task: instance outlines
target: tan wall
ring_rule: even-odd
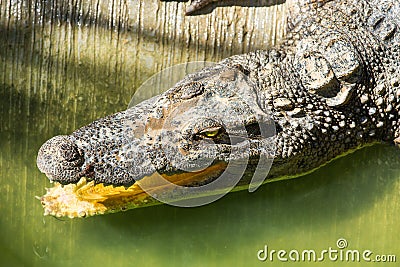
[[[189,61],[216,61],[231,55],[269,47],[283,36],[284,17],[284,5],[276,1],[232,1],[242,3],[243,7],[217,7],[213,10],[209,9],[204,15],[185,17],[184,10],[188,3],[171,1],[161,2],[157,0],[101,1],[88,1],[84,0],[72,1],[15,1],[1,1],[0,20],[0,43],[1,49],[0,82],[23,92],[29,96],[33,95],[46,103],[50,96],[55,97],[63,104],[83,97],[92,105],[96,105],[100,100],[112,105],[126,103],[130,99],[121,99],[155,72],[177,63]],[[99,91],[105,93],[100,93],[102,100],[96,99]]]

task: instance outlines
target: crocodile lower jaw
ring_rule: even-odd
[[[226,164],[220,163],[211,166],[204,170],[192,173],[185,173],[170,175],[162,175],[167,181],[172,182],[161,186],[157,185],[153,186],[151,185],[153,178],[156,174],[144,177],[130,187],[107,185],[101,183],[97,184],[93,181],[89,181],[83,176],[78,183],[65,185],[56,182],[53,187],[47,189],[46,194],[39,198],[44,209],[44,215],[49,215],[57,217],[81,218],[91,216],[118,212],[136,208],[154,205],[162,203],[150,196],[170,191],[173,184],[183,186],[206,181],[208,177],[215,175],[225,168]],[[140,185],[146,183],[146,191],[152,193],[150,195],[143,190]]]

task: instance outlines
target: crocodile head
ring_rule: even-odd
[[[268,111],[259,107],[256,86],[240,68],[218,65],[188,76],[166,92],[145,101],[129,109],[101,119],[79,129],[70,135],[53,137],[40,148],[37,159],[37,166],[51,180],[64,184],[77,183],[83,176],[97,183],[118,186],[130,186],[139,181],[143,183],[156,173],[178,185],[193,187],[207,184],[217,179],[224,171],[232,173],[227,180],[232,183],[233,176],[238,178],[235,183],[239,182],[246,171],[246,165],[255,166],[261,156],[272,161],[274,157],[275,133],[275,124]]]
[[[201,192],[208,195],[236,185],[243,189],[247,185],[251,186],[257,173],[263,177],[258,183],[302,175],[317,168],[333,159],[359,147],[389,138],[386,126],[380,122],[380,117],[375,106],[365,104],[362,97],[369,85],[356,68],[343,80],[338,77],[335,83],[322,83],[322,87],[334,88],[327,94],[306,88],[304,81],[310,81],[307,75],[297,75],[307,64],[296,64],[297,54],[285,54],[271,49],[268,53],[256,52],[230,58],[214,66],[189,75],[163,94],[154,97],[126,110],[98,120],[77,130],[70,135],[53,137],[40,148],[36,164],[51,180],[64,184],[80,184],[81,177],[92,180],[93,184],[132,187],[130,198],[123,203],[135,201],[142,192],[137,187],[149,189],[159,195],[167,191],[174,195],[178,190],[173,186],[165,186],[165,179],[169,184],[187,188],[198,188],[222,180],[217,186],[209,187],[213,192]],[[101,200],[117,194],[107,186],[106,197],[100,193],[91,194],[86,198]],[[345,97],[340,96],[349,86],[348,76],[352,77],[352,93]],[[252,67],[257,62],[268,62],[261,66]],[[125,205],[114,201],[113,208]],[[295,71],[284,72],[283,65]],[[103,191],[102,186],[91,191]],[[54,203],[46,198],[44,203]]]

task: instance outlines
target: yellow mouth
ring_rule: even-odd
[[[152,178],[160,174],[153,174],[142,179],[133,185],[127,188],[123,186],[116,187],[111,185],[107,186],[103,184],[96,184],[92,181],[88,182],[84,177],[76,184],[63,185],[56,183],[52,188],[48,188],[46,194],[40,198],[42,204],[44,208],[44,215],[50,215],[58,217],[67,217],[72,218],[81,217],[85,217],[102,214],[113,213],[146,206],[162,204],[145,192],[140,186],[140,181],[146,181],[146,190],[152,194],[157,194],[171,190],[173,184],[167,184],[160,186],[151,187]],[[215,176],[225,169],[226,163],[218,163],[198,172],[185,173],[170,175],[162,175],[163,178],[176,185],[186,186],[205,181],[210,177]]]

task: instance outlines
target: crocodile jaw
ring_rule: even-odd
[[[211,177],[218,176],[225,168],[227,164],[221,163],[217,163],[199,172],[175,174],[171,175],[161,174],[167,183],[160,185],[157,179],[161,176],[157,173],[147,176],[129,187],[108,185],[101,183],[95,184],[95,181],[89,181],[83,176],[78,183],[65,185],[56,182],[53,187],[46,189],[46,194],[39,198],[44,209],[44,215],[49,215],[59,217],[80,218],[123,211],[136,208],[160,204],[162,203],[153,197],[164,193],[164,198],[168,198],[172,201],[178,201],[182,199],[182,196],[174,195],[173,187],[176,185],[181,186],[194,183],[205,182]],[[206,192],[212,195],[213,192]],[[170,195],[165,196],[166,193]]]

